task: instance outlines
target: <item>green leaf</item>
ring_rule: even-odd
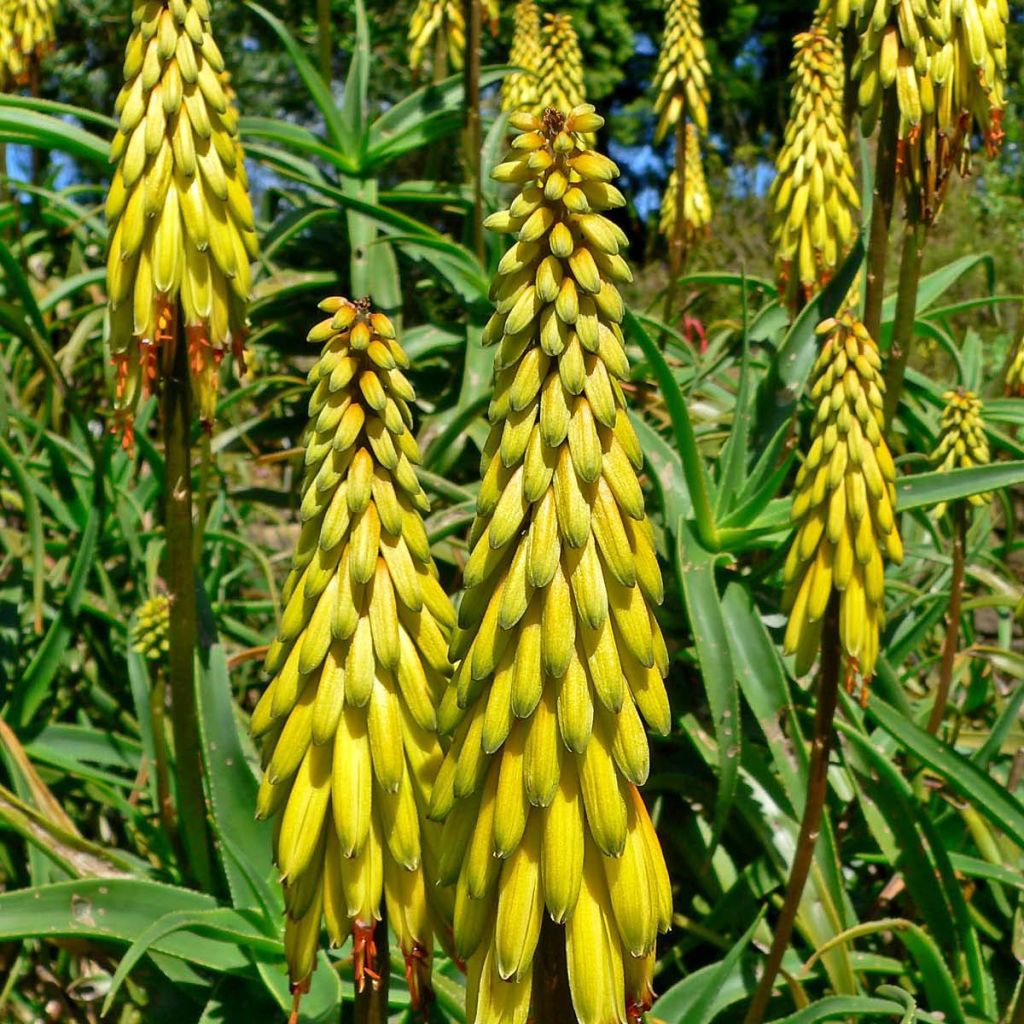
[[[172,912],[199,912],[217,909],[216,901],[210,896],[182,888],[136,879],[78,879],[71,881],[0,894],[0,940],[8,941],[29,938],[70,938],[104,940],[129,945],[155,921]],[[151,945],[153,950],[217,971],[237,971],[247,969],[252,962],[245,952],[232,943],[210,938],[198,932],[179,932],[164,936]],[[238,917],[245,927],[250,927],[244,918]]]
[[[901,1023],[905,1021],[905,1005],[894,1001],[862,996],[834,996],[822,999],[792,1015],[776,1020],[771,1024],[818,1024],[818,1022],[834,1022],[850,1017],[868,1017],[877,1022],[882,1015],[900,1017]]]
[[[281,20],[252,0],[246,0],[246,5],[265,21],[277,36],[308,91],[311,99],[323,116],[329,139],[337,151],[352,157],[351,138],[345,133],[350,129],[335,104],[330,90],[317,70]]]
[[[252,927],[247,920],[235,911],[227,908],[212,908],[203,910],[182,910],[169,912],[151,923],[132,943],[122,958],[112,978],[100,1015],[106,1016],[118,991],[132,969],[158,941],[176,933],[185,932],[207,936],[237,947],[279,956],[283,954],[283,944],[278,940],[270,939]]]
[[[253,907],[266,908],[267,893],[253,881],[272,878],[270,822],[256,821],[255,810],[258,784],[241,745],[225,653],[219,643],[200,649],[197,694],[201,740],[211,824],[218,843],[218,859],[228,883],[233,905],[239,909]],[[238,863],[237,857],[244,857],[243,865]]]
[[[695,644],[698,661],[713,720],[719,759],[719,782],[715,808],[714,829],[715,840],[721,835],[735,795],[742,749],[737,682],[731,659],[729,642],[714,572],[714,555],[702,546],[686,520],[679,518],[675,528],[674,564]]]
[[[27,527],[31,569],[33,622],[36,632],[41,632],[43,627],[44,573],[44,546],[43,521],[36,495],[22,463],[9,446],[4,436],[0,435],[0,463],[10,475],[15,489],[21,497],[24,519]]]
[[[63,119],[31,109],[29,104],[0,105],[0,142],[29,145],[47,151],[63,152],[82,162],[98,164],[105,167],[109,162],[110,146],[108,142],[96,135]]]
[[[868,707],[869,715],[905,749],[945,779],[949,786],[976,807],[979,812],[1007,834],[1020,848],[1024,849],[1024,805],[979,769],[970,761],[900,715],[889,705],[872,695]]]
[[[104,514],[103,483],[110,452],[112,439],[108,436],[104,444],[102,457],[95,470],[95,497],[85,529],[78,540],[67,588],[57,616],[51,624],[40,647],[26,669],[20,685],[16,690],[8,712],[8,718],[23,727],[30,722],[46,699],[49,687],[59,668],[79,610],[92,564],[101,522]]]
[[[747,930],[719,963],[698,972],[674,987],[656,1002],[653,1011],[657,1017],[671,1024],[707,1024],[726,1004],[723,1000],[723,994],[729,991],[729,983],[741,975],[740,960],[750,943],[765,913],[763,907]]]
[[[670,415],[682,469],[693,506],[693,512],[701,542],[713,552],[718,548],[711,484],[703,458],[700,453],[684,398],[662,354],[634,315],[627,310],[623,324],[625,331],[643,350],[651,366]]]
[[[901,512],[966,498],[972,495],[1024,484],[1024,460],[999,462],[988,465],[952,470],[941,470],[900,477],[896,481],[897,510]]]

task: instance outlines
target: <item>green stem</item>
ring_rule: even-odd
[[[534,962],[533,997],[533,1024],[571,1024],[577,1020],[573,1006],[569,984],[565,942],[565,927],[557,924],[545,913]]]
[[[169,763],[166,736],[165,713],[166,687],[162,672],[157,671],[150,696],[150,713],[154,752],[154,772],[157,788],[158,806],[160,819],[166,833],[176,850],[180,850],[179,836],[170,784]]]
[[[193,541],[193,564],[199,572],[202,550],[205,537],[209,508],[209,488],[213,457],[210,433],[204,428],[200,436],[200,460],[199,485],[196,505],[197,509],[196,520]]]
[[[892,338],[885,374],[884,421],[887,430],[891,424],[898,406],[906,370],[913,345],[918,285],[920,280],[926,230],[925,224],[916,218],[905,225]]]
[[[195,654],[197,638],[196,584],[194,575],[190,432],[191,426],[191,400],[185,340],[182,336],[174,347],[174,365],[165,369],[163,384],[163,422],[165,449],[165,515],[167,580],[170,598],[169,667],[179,822],[187,860],[185,871],[208,892],[213,882],[201,762],[195,682]]]
[[[676,179],[675,201],[676,205],[676,215],[672,228],[669,253],[669,279],[666,292],[663,319],[671,328],[679,280],[682,275],[686,257],[685,246],[685,209],[686,163],[685,153],[686,139],[686,119],[682,115],[677,121],[675,127],[675,148],[674,163]]]
[[[318,49],[321,74],[325,82],[329,84],[332,79],[332,62],[333,48],[331,10],[331,0],[317,0]]]
[[[888,90],[884,102],[879,133],[867,258],[867,276],[863,322],[871,337],[877,341],[880,334],[890,227],[895,197],[898,118],[898,107],[894,88]]]
[[[761,978],[744,1019],[744,1024],[760,1024],[763,1020],[785,952],[788,947],[811,865],[820,831],[827,788],[827,776],[834,721],[838,698],[841,654],[839,628],[839,596],[834,592],[827,607],[823,624],[821,664],[805,806],[784,900]]]
[[[483,216],[483,198],[481,168],[482,135],[480,97],[481,47],[482,21],[481,0],[465,0],[466,49],[464,67],[465,135],[465,153],[468,177],[473,191],[473,219],[471,229],[472,247],[482,267],[484,263]]]
[[[390,965],[388,931],[386,911],[382,905],[381,916],[374,929],[374,942],[376,953],[374,968],[377,972],[377,978],[365,984],[361,990],[356,989],[354,1007],[354,1016],[355,1024],[387,1024],[390,975]]]
[[[965,545],[967,526],[967,517],[963,501],[957,501],[952,508],[954,524],[951,591],[946,620],[946,629],[940,666],[939,680],[934,702],[927,725],[927,731],[936,735],[943,720],[951,687],[954,663],[959,644],[959,634],[965,567]]]

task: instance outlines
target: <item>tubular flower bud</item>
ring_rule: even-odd
[[[695,125],[688,123],[686,127],[686,147],[685,160],[683,234],[684,244],[688,249],[709,236],[713,209],[705,178],[700,149],[699,134]],[[674,167],[671,172],[662,203],[659,221],[659,232],[669,238],[674,237],[678,195],[678,178]]]
[[[583,60],[576,30],[569,15],[546,13],[542,35],[543,47],[538,72],[538,87],[532,112],[539,115],[548,107],[563,111],[570,110],[585,103],[585,94]]]
[[[941,82],[938,93],[938,116],[940,129],[950,135],[962,135],[965,148],[969,144],[971,134],[976,131],[983,135],[989,156],[995,156],[1003,140],[1002,118],[1005,104],[1007,46],[1006,35],[1009,13],[1007,0],[939,0],[946,41],[933,60],[938,69],[936,75]]]
[[[497,346],[490,432],[481,461],[483,477],[451,657],[457,668],[439,711],[440,723],[454,737],[432,793],[430,817],[446,822],[442,847],[453,852],[440,879],[456,886],[454,929],[455,954],[468,962],[468,1020],[481,1023],[525,1022],[530,1008],[533,960],[545,913],[563,925],[575,1016],[584,1024],[631,1020],[650,1002],[650,963],[657,935],[670,925],[672,900],[662,851],[637,788],[648,777],[649,753],[644,724],[663,734],[672,724],[664,683],[668,655],[652,607],[662,599],[662,581],[637,475],[644,459],[628,417],[621,383],[629,374],[620,323],[625,313],[617,285],[630,280],[623,234],[603,213],[623,204],[614,163],[582,145],[581,133],[602,127],[592,107],[583,104],[566,116],[550,108],[541,119],[521,113],[511,119],[520,134],[494,176],[521,188],[508,211],[491,216],[487,226],[514,236],[490,289],[496,310],[485,330],[485,342]]]
[[[463,54],[466,46],[464,13],[461,0],[418,0],[411,17],[408,36],[410,68],[415,72],[421,71],[425,63],[424,57],[431,42],[439,32],[447,53],[448,62],[453,69],[459,70],[463,64]]]
[[[55,21],[57,8],[57,0],[5,0],[0,7],[0,84],[5,89],[26,84],[31,77],[33,65],[37,64],[56,41]]]
[[[422,518],[429,505],[413,467],[419,460],[410,407],[415,395],[403,371],[409,364],[390,321],[363,301],[329,298],[319,305],[328,317],[313,328],[308,339],[324,347],[308,378],[314,389],[310,400],[301,506],[302,531],[284,591],[280,631],[267,653],[266,672],[272,679],[252,715],[252,734],[263,739],[263,776],[257,803],[257,815],[276,819],[274,854],[285,887],[285,944],[291,981],[298,986],[313,970],[322,918],[334,946],[354,935],[357,985],[374,976],[376,958],[388,953],[373,948],[372,935],[383,901],[403,951],[414,998],[428,985],[433,941],[450,913],[437,886],[440,827],[426,820],[427,799],[442,760],[435,709],[451,672],[446,652],[455,614],[437,579]]]
[[[542,50],[539,12],[534,0],[519,0],[515,7],[513,39],[508,63],[524,70],[508,75],[503,81],[501,93],[501,109],[508,113],[523,110],[533,112],[538,104],[539,81],[537,76],[541,66]]]
[[[708,82],[712,73],[706,56],[698,0],[667,0],[665,29],[659,56],[654,84],[656,96],[655,109],[659,119],[655,134],[655,143],[659,143],[681,117],[694,121],[702,133],[706,133],[708,126],[707,106],[710,101]]]
[[[169,648],[169,635],[170,601],[167,596],[159,595],[145,601],[136,612],[135,621],[131,628],[130,637],[132,649],[147,659],[158,659],[165,655]]]
[[[945,405],[941,418],[938,444],[932,455],[933,464],[943,471],[990,464],[990,451],[982,416],[983,404],[972,391],[959,387],[943,394]],[[974,506],[983,506],[990,502],[991,494],[971,494],[967,500]],[[935,517],[941,517],[946,511],[947,503],[943,502],[934,507]]]
[[[780,289],[794,306],[802,304],[828,281],[856,238],[857,228],[853,215],[860,205],[843,112],[843,62],[841,45],[818,23],[810,31],[794,37],[795,55],[792,65],[793,104],[770,193],[775,224],[773,232]]]
[[[124,65],[125,84],[115,105],[120,124],[110,155],[116,166],[105,209],[110,231],[107,271],[111,347],[115,366],[117,407],[125,427],[125,444],[131,444],[131,417],[141,391],[152,392],[172,365],[177,344],[187,344],[189,372],[201,419],[208,426],[215,416],[220,362],[232,350],[244,373],[243,344],[250,284],[250,264],[258,251],[235,108],[222,57],[210,31],[208,0],[136,0]]]
[[[838,319],[825,320],[817,329],[824,342],[814,368],[810,397],[814,411],[810,446],[796,479],[791,517],[797,532],[784,567],[784,604],[789,613],[784,649],[796,655],[796,673],[806,674],[818,654],[824,613],[834,592],[838,592],[840,638],[851,681],[858,673],[867,686],[874,673],[884,615],[884,558],[899,564],[904,554],[895,520],[895,467],[882,433],[883,386],[878,348],[862,324],[847,312]]]
[[[1022,335],[1014,345],[1006,371],[1005,378],[1005,390],[1007,394],[1019,397],[1024,397],[1024,335]]]

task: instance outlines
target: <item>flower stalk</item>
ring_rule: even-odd
[[[186,856],[185,868],[203,889],[209,892],[212,886],[212,866],[200,750],[195,675],[195,655],[198,638],[198,623],[193,551],[193,523],[191,439],[192,417],[190,387],[185,345],[179,344],[173,347],[174,364],[164,376],[162,405],[165,454],[165,496],[166,577],[171,606],[168,661],[179,822]]]

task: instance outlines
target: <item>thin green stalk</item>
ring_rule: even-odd
[[[827,774],[839,688],[841,652],[839,630],[839,596],[834,592],[827,607],[823,624],[821,664],[805,806],[784,900],[761,978],[744,1019],[744,1024],[761,1024],[773,992],[774,984],[790,941],[820,832],[827,789]]]
[[[898,106],[894,87],[888,91],[884,101],[879,132],[870,227],[867,255],[867,275],[863,322],[871,337],[877,341],[880,334],[890,228],[895,198],[898,119]]]
[[[923,222],[916,218],[906,224],[901,258],[895,316],[891,344],[885,374],[884,421],[887,430],[892,421],[899,403],[905,374],[913,344],[917,302],[917,292],[921,274],[926,228]]]
[[[946,629],[940,666],[939,679],[934,702],[927,725],[927,731],[936,735],[943,720],[951,687],[954,663],[959,644],[959,636],[965,567],[965,544],[967,528],[966,510],[962,501],[957,501],[952,508],[954,524],[951,590],[946,619]]]
[[[154,750],[154,773],[157,787],[158,807],[160,819],[166,834],[176,849],[180,850],[179,836],[173,798],[171,793],[165,719],[166,685],[162,674],[158,669],[156,673],[150,697],[150,716]]]
[[[332,79],[332,62],[333,48],[331,10],[331,0],[317,0],[318,49],[321,74],[325,82],[329,84]]]
[[[163,423],[165,450],[165,516],[167,580],[171,603],[168,660],[179,821],[187,861],[183,869],[207,892],[213,884],[200,749],[195,682],[195,654],[198,630],[195,575],[193,565],[193,535],[190,434],[191,426],[191,401],[186,348],[183,336],[174,347],[174,365],[165,369],[163,388]]]
[[[465,0],[466,50],[464,67],[465,139],[465,152],[467,173],[473,192],[473,218],[471,228],[472,247],[482,267],[484,262],[483,216],[483,198],[481,168],[482,134],[480,96],[481,46],[482,21],[481,0]]]
[[[200,458],[199,485],[196,505],[197,509],[196,522],[193,540],[193,564],[199,571],[202,551],[206,530],[209,508],[209,489],[213,458],[210,432],[203,428],[200,435]]]
[[[681,117],[676,121],[675,130],[676,217],[672,229],[669,253],[669,279],[666,292],[663,319],[671,328],[679,280],[682,275],[686,257],[684,231],[685,215],[686,161],[685,155],[686,137],[686,117]]]
[[[545,913],[534,963],[533,994],[533,1024],[571,1024],[578,1019],[573,1008],[568,976],[564,926],[557,924]]]
[[[376,978],[367,979],[360,992],[358,986],[355,994],[354,1013],[355,1024],[387,1024],[390,977],[390,963],[387,919],[385,910],[382,906],[381,917],[374,929],[373,941],[376,952],[375,964]]]

